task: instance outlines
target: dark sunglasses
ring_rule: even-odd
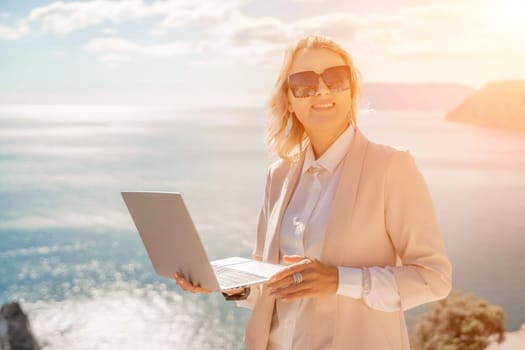
[[[316,94],[319,86],[319,78],[322,78],[329,90],[334,93],[346,90],[350,88],[351,76],[349,65],[342,65],[340,66],[335,66],[327,68],[320,74],[313,71],[305,71],[292,74],[288,76],[288,84],[293,94],[297,98],[301,98],[313,96]]]

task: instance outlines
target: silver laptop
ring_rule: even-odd
[[[172,279],[177,271],[194,284],[215,291],[221,291],[254,285],[267,281],[273,274],[285,268],[285,266],[265,263],[254,260],[237,257],[231,257],[210,262],[200,238],[180,193],[164,192],[121,192],[125,202],[143,242],[156,273],[162,276]]]

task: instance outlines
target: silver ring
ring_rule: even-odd
[[[301,273],[300,272],[297,272],[293,273],[293,279],[295,283],[295,284],[299,284],[303,282],[303,277]]]

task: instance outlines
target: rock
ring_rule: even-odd
[[[36,340],[31,331],[28,318],[23,311],[17,302],[12,302],[2,306],[0,310],[0,350],[39,350],[40,348]]]
[[[11,348],[7,337],[8,333],[8,324],[6,320],[2,319],[0,319],[0,350],[10,350]]]
[[[511,81],[488,82],[485,87],[468,98],[455,109],[447,115],[447,120],[463,122],[475,124],[483,126],[525,131],[525,80],[515,80]]]

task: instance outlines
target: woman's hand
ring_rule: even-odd
[[[179,273],[175,273],[174,276],[177,285],[183,289],[184,291],[188,291],[194,293],[201,293],[208,294],[212,292],[211,290],[197,286],[193,285],[192,283],[188,281]],[[223,292],[229,295],[232,295],[242,293],[244,290],[244,288],[240,288],[236,289],[232,289]]]
[[[327,265],[315,259],[295,255],[293,256],[284,256],[284,260],[293,264],[285,269],[275,274],[265,285],[269,294],[285,301],[291,301],[303,298],[309,298],[332,294],[336,293],[338,286],[338,271],[337,267]],[[302,282],[296,284],[294,278],[294,273],[300,273],[302,276]]]
[[[230,295],[230,296],[233,295],[241,293],[242,293],[246,290],[243,288],[235,288],[237,289],[232,289],[223,291],[223,293]]]
[[[177,285],[183,289],[184,291],[188,291],[194,293],[201,293],[208,294],[212,292],[211,290],[194,285],[190,282],[185,279],[180,273],[176,273],[174,274],[174,278],[175,280]]]

